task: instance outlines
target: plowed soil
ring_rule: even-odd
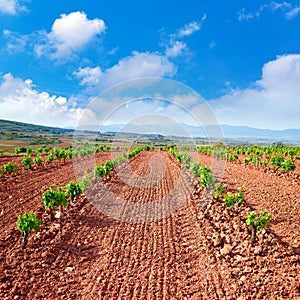
[[[15,223],[16,215],[24,212],[25,211],[32,211],[41,204],[41,200],[42,191],[44,191],[54,184],[59,185],[65,185],[71,180],[76,180],[76,177],[83,175],[85,170],[91,171],[92,168],[95,163],[102,163],[106,160],[111,158],[112,154],[108,152],[102,152],[93,157],[74,158],[74,161],[68,159],[64,162],[53,161],[50,165],[36,166],[31,170],[27,171],[22,170],[21,157],[16,155],[14,156],[2,156],[0,159],[0,164],[3,165],[10,161],[18,164],[19,168],[15,175],[11,175],[5,174],[0,177],[0,236],[2,236],[2,232],[15,227]],[[74,172],[74,162],[76,167],[77,173]]]
[[[300,256],[294,253],[298,246],[299,235],[290,236],[291,231],[287,225],[298,221],[299,211],[298,205],[293,212],[285,211],[295,206],[286,203],[292,198],[299,200],[300,193],[288,179],[283,182],[274,175],[251,170],[236,164],[227,164],[224,176],[220,180],[227,184],[228,191],[246,183],[245,206],[227,213],[220,202],[211,199],[198,184],[196,179],[166,152],[154,152],[144,151],[130,161],[130,167],[123,165],[104,181],[94,180],[89,190],[68,209],[61,218],[51,223],[40,202],[41,190],[49,187],[53,183],[65,183],[75,178],[71,163],[47,170],[43,169],[1,178],[1,208],[3,212],[0,218],[1,231],[0,282],[0,299],[7,299],[290,299],[300,299]],[[272,230],[260,232],[258,241],[250,245],[250,231],[245,224],[245,219],[252,207],[270,209],[279,189],[284,210],[274,211]],[[35,210],[44,223],[37,233],[33,233],[25,250],[20,249],[20,234],[16,229],[16,214],[26,210]],[[209,157],[203,156],[200,161],[209,164]],[[209,199],[206,206],[201,205],[204,199]],[[103,214],[104,210],[114,217]],[[295,219],[285,220],[291,216]],[[268,193],[263,192],[268,187]]]
[[[223,183],[227,184],[232,189],[236,189],[244,184],[245,188],[245,195],[248,206],[257,211],[264,209],[271,213],[273,217],[271,224],[271,231],[284,243],[294,248],[295,251],[300,254],[300,178],[298,174],[300,173],[300,166],[298,162],[295,172],[286,173],[282,172],[275,172],[269,169],[258,169],[253,166],[234,162],[227,162],[224,174],[220,174]],[[206,165],[210,166],[212,158],[205,155],[199,154],[198,159]]]

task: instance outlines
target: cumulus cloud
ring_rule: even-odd
[[[285,17],[285,18],[290,20],[291,19],[295,18],[300,12],[300,5],[293,5],[292,3],[288,2],[277,2],[273,1],[268,3],[267,3],[260,5],[260,6],[256,11],[248,12],[247,12],[245,8],[242,8],[242,9],[238,11],[237,16],[238,20],[241,21],[248,21],[252,19],[260,17],[263,12],[266,11],[274,12],[278,11],[282,13]]]
[[[241,90],[236,89],[224,96],[214,100],[210,101],[210,103],[214,109],[221,123],[225,124],[250,126],[260,128],[282,129],[291,128],[300,128],[299,112],[300,110],[300,54],[293,54],[289,55],[278,56],[275,60],[269,62],[264,65],[262,71],[262,78],[256,82],[254,87]]]
[[[63,14],[57,19],[54,22],[50,33],[43,33],[44,37],[43,42],[35,46],[35,51],[38,56],[46,55],[53,59],[65,58],[81,50],[86,46],[98,35],[104,32],[106,27],[104,21],[100,19],[89,20],[84,12],[73,12],[67,15]]]
[[[8,73],[1,78],[0,85],[0,118],[5,119],[20,121],[45,125],[52,125],[61,127],[68,126],[75,126],[80,118],[83,109],[68,106],[68,100],[64,97],[51,95],[46,92],[39,92],[34,89],[34,85],[30,79],[23,80],[23,79],[14,77],[12,74]]]
[[[105,31],[106,27],[104,21],[100,19],[89,20],[84,12],[73,12],[67,15],[63,14],[54,21],[50,32],[44,31],[46,30],[35,31],[29,34],[25,35],[5,29],[3,32],[3,36],[7,41],[7,48],[8,52],[22,52],[27,51],[31,53],[33,49],[38,58],[39,57],[44,56],[52,60],[59,60],[60,62],[64,62],[70,60],[76,56],[79,52],[83,50],[93,42],[97,40],[98,36]]]
[[[97,86],[96,90],[100,91],[113,85],[120,82],[132,79],[144,77],[162,77],[167,76],[172,77],[176,71],[175,65],[168,60],[168,58],[157,53],[133,52],[131,56],[120,59],[118,63],[110,68],[101,71],[100,67],[90,68],[88,67],[79,69],[78,71],[74,72],[75,77],[81,80],[79,84],[89,86]]]
[[[22,11],[26,11],[27,9],[26,7],[20,4],[20,1],[16,0],[1,0],[0,3],[0,13],[6,14],[15,15],[19,12]]]

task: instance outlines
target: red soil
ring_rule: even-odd
[[[289,173],[277,172],[270,170],[256,169],[254,166],[241,164],[233,162],[227,162],[224,174],[219,174],[221,181],[226,184],[232,189],[236,189],[244,184],[245,188],[245,199],[248,206],[257,211],[264,209],[271,213],[273,217],[271,224],[271,229],[283,243],[287,243],[289,246],[294,248],[296,252],[300,253],[300,179],[298,175],[300,171],[300,166],[293,172]],[[199,154],[198,159],[203,163],[210,166],[212,158],[205,155]]]
[[[222,204],[214,200],[205,207],[200,207],[205,193],[186,170],[166,152],[152,152],[144,151],[130,162],[132,172],[122,173],[123,166],[104,182],[95,179],[86,195],[79,198],[60,220],[50,223],[40,204],[41,190],[49,187],[53,183],[65,183],[74,177],[71,163],[47,170],[42,169],[8,178],[0,179],[1,192],[0,196],[1,206],[4,211],[0,219],[1,230],[0,282],[0,299],[7,299],[283,299],[300,299],[300,257],[293,252],[289,226],[283,232],[287,242],[284,246],[276,236],[284,219],[294,215],[294,222],[298,221],[299,211],[285,213],[292,206],[286,203],[290,196],[299,200],[299,189],[293,190],[294,185],[271,174],[267,175],[259,171],[255,171],[228,162],[223,180],[228,184],[228,189],[234,189],[246,182],[246,205],[229,213],[225,213]],[[270,210],[279,189],[283,210],[274,211],[272,229],[275,233],[264,231],[259,234],[259,241],[250,246],[250,232],[245,223],[245,216],[250,210],[249,205],[261,205]],[[20,234],[15,228],[16,214],[28,209],[37,211],[44,222],[37,234],[33,233],[25,250],[20,249]],[[94,206],[90,202],[117,215],[118,219],[106,216]],[[111,194],[122,200],[115,208],[106,198]],[[157,216],[161,214],[166,217],[150,222],[143,222],[143,217]],[[138,204],[145,204],[152,209],[143,211]],[[209,163],[209,158],[204,156],[200,159],[205,163]],[[122,179],[127,173],[126,184]],[[190,193],[195,184],[195,189]]]
[[[48,165],[36,166],[31,170],[28,171],[22,170],[21,157],[17,155],[11,156],[4,156],[0,157],[0,165],[4,165],[9,161],[18,163],[19,167],[17,173],[13,175],[5,174],[0,177],[0,236],[4,230],[5,231],[15,227],[15,223],[16,215],[30,210],[30,211],[37,207],[42,208],[41,198],[42,192],[49,188],[52,184],[61,185],[65,185],[71,180],[76,180],[78,176],[82,176],[85,170],[91,171],[92,168],[96,161],[97,164],[102,163],[106,160],[111,158],[112,153],[106,152],[101,152],[96,155],[95,159],[91,159],[91,157],[75,158],[74,161],[67,159],[64,163],[56,161],[55,160]],[[74,172],[74,165],[77,172]]]

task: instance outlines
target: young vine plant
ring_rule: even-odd
[[[50,218],[53,222],[54,218],[54,210],[60,208],[60,211],[63,212],[63,207],[67,207],[68,205],[68,201],[64,193],[61,188],[59,188],[51,187],[51,188],[45,191],[42,196],[42,201],[46,210],[49,209],[50,213]]]
[[[268,228],[272,215],[264,210],[262,210],[259,215],[257,212],[253,211],[251,212],[247,215],[246,224],[252,228],[251,241],[253,242],[256,240],[257,236],[257,232],[264,228]]]
[[[30,212],[26,212],[22,215],[18,215],[17,218],[18,218],[17,229],[21,232],[22,236],[22,248],[25,248],[27,244],[28,238],[29,232],[30,234],[33,230],[37,231],[39,228],[41,224],[41,220],[37,218],[36,213]]]
[[[4,165],[4,172],[7,173],[11,174],[12,173],[16,173],[17,169],[18,169],[18,165],[16,163],[8,162],[8,163]]]

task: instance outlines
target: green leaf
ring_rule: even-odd
[[[66,207],[68,204],[68,200],[67,200],[65,195],[60,188],[56,190],[52,187],[51,188],[43,193],[42,199],[41,199],[44,205],[45,209],[49,208],[52,209],[56,209],[60,206],[62,205]]]
[[[68,197],[72,200],[76,197],[80,196],[80,195],[82,192],[82,190],[79,184],[74,182],[75,181],[70,181],[68,185],[67,183],[65,194],[66,197]]]
[[[24,233],[28,234],[32,231],[35,230],[36,232],[39,228],[41,223],[41,220],[37,218],[35,213],[30,212],[28,213],[26,212],[22,215],[18,215],[17,217],[18,219],[17,228],[23,235]]]

